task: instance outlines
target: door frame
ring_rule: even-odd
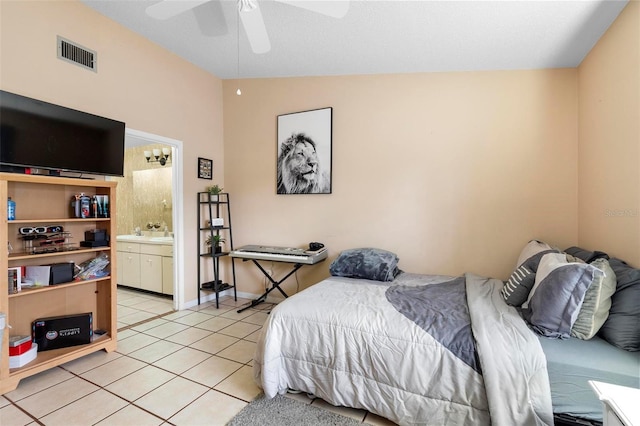
[[[125,139],[130,138],[144,142],[144,144],[152,144],[156,143],[168,145],[172,147],[172,156],[171,160],[172,166],[172,228],[174,232],[173,266],[173,306],[174,310],[179,310],[183,308],[184,304],[184,284],[185,279],[184,272],[184,215],[183,208],[184,204],[183,193],[183,160],[182,155],[183,145],[182,141],[150,133],[129,128],[126,128],[125,135]]]

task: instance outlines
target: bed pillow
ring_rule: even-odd
[[[541,258],[548,253],[560,252],[544,242],[534,240],[530,240],[521,252],[517,261],[516,268],[507,281],[505,281],[501,293],[506,303],[512,306],[521,306],[527,299],[534,284],[536,271]]]
[[[342,251],[336,259],[330,264],[330,274],[333,276],[338,276],[356,278],[361,278],[379,281],[393,281],[400,272],[397,266],[399,260],[396,254],[388,251],[374,248],[356,248]]]
[[[571,330],[571,336],[585,340],[591,339],[600,329],[608,317],[611,304],[611,298],[616,289],[616,276],[607,259],[603,258],[599,258],[590,263],[604,273],[594,280],[587,291],[581,308],[577,318]]]
[[[504,284],[501,293],[506,303],[512,306],[520,306],[526,301],[531,290],[535,282],[535,273],[525,266],[521,266],[513,272],[508,280]]]
[[[516,264],[516,268],[524,266],[535,274],[541,259],[546,253],[560,253],[560,250],[553,247],[546,243],[536,240],[530,240],[521,252]]]
[[[598,335],[613,345],[628,351],[640,351],[640,269],[633,268],[620,259],[612,258],[609,262],[611,267],[615,273],[617,278],[617,284],[616,291],[613,295],[611,301],[612,302],[608,317]]]
[[[565,253],[548,253],[541,258],[536,275],[535,282],[528,299],[523,306],[522,314],[536,332],[548,337],[569,338],[571,331],[580,311],[586,293],[593,281],[601,277],[604,273],[590,264],[567,262]]]
[[[609,260],[608,254],[604,252],[600,251],[589,251],[585,249],[576,246],[572,246],[565,250],[566,253],[581,259],[587,263],[591,263],[596,260],[601,258]]]

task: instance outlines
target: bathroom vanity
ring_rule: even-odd
[[[118,267],[117,280],[118,284],[166,295],[173,295],[173,237],[137,235],[120,235],[116,237],[118,243],[117,250],[117,257]]]

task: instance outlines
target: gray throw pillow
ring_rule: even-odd
[[[393,281],[400,272],[397,266],[399,260],[396,254],[388,251],[374,248],[356,248],[342,251],[336,259],[330,264],[330,274],[333,276],[338,276],[356,278],[361,278],[379,281]]]
[[[536,240],[530,240],[521,252],[516,265],[517,268],[525,266],[534,273],[537,271],[539,262],[544,255],[548,253],[560,253],[559,249],[553,247],[546,243]]]
[[[565,252],[566,253],[581,259],[587,263],[591,263],[597,259],[603,258],[609,261],[609,257],[607,253],[600,251],[591,251],[575,246],[573,246],[566,249]]]
[[[586,293],[593,281],[604,273],[591,265],[583,263],[573,263],[567,262],[565,253],[549,253],[542,257],[536,275],[535,283],[529,295],[529,299],[523,304],[523,316],[535,331],[547,337],[569,338],[571,329],[577,318]]]
[[[501,293],[506,303],[512,306],[521,306],[526,300],[535,282],[535,274],[525,266],[521,266],[515,270],[504,284]]]
[[[526,301],[534,284],[535,276],[541,257],[548,253],[556,253],[560,251],[555,249],[546,243],[536,240],[531,240],[525,245],[520,254],[517,261],[516,268],[508,280],[504,284],[502,291],[502,295],[507,304],[519,307]]]
[[[617,277],[617,284],[616,291],[612,297],[612,302],[608,317],[601,329],[598,335],[615,346],[628,351],[640,351],[640,269],[635,269],[620,259],[612,258],[609,262]]]
[[[611,305],[611,298],[616,289],[616,276],[607,259],[602,258],[592,261],[591,265],[603,271],[603,275],[598,276],[591,285],[586,294],[581,308],[577,318],[571,330],[571,336],[585,340],[591,339],[601,328],[608,316]]]

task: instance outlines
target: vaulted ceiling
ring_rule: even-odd
[[[627,0],[519,1],[405,1],[401,0],[381,1],[350,0],[345,17],[339,18],[331,17],[283,2],[268,0],[257,0],[271,46],[269,52],[257,54],[253,52],[238,13],[237,0],[217,0],[189,2],[193,0],[163,0],[186,3],[183,11],[167,19],[156,19],[145,11],[161,0],[82,0],[84,4],[222,79],[425,72],[483,70],[502,70],[576,67],[627,4]]]

